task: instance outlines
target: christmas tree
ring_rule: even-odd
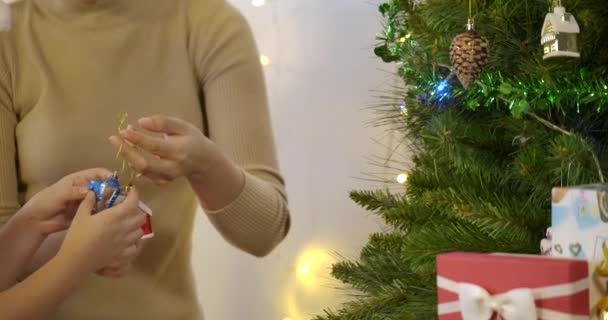
[[[540,254],[539,244],[551,222],[551,187],[603,182],[608,164],[608,24],[603,19],[608,16],[608,3],[604,0],[565,0],[561,3],[542,0],[426,0],[390,0],[379,7],[386,24],[375,53],[387,63],[396,63],[405,89],[387,93],[378,109],[381,113],[378,123],[398,130],[413,158],[413,165],[403,169],[408,175],[402,192],[383,190],[351,192],[351,199],[380,217],[391,227],[389,231],[372,234],[357,260],[338,262],[331,273],[353,291],[354,300],[315,319],[367,319],[424,320],[437,318],[436,277],[436,258],[438,254],[455,251]],[[563,26],[544,23],[547,13],[560,14],[560,6],[568,11],[557,19],[580,30],[559,33]],[[474,31],[466,33],[466,22],[474,22]]]

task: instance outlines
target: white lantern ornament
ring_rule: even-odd
[[[546,15],[541,34],[541,42],[544,52],[543,59],[558,57],[567,57],[580,58],[580,54],[578,50],[578,44],[577,37],[580,32],[580,28],[575,19],[570,13],[566,12],[565,8],[561,4],[561,0],[557,0],[554,9]]]

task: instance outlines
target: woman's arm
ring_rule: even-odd
[[[287,234],[290,221],[284,182],[279,171],[264,78],[257,48],[250,28],[244,17],[235,9],[224,1],[217,1],[212,17],[202,17],[205,13],[195,7],[201,1],[191,1],[194,7],[191,11],[193,30],[191,43],[199,80],[202,86],[209,133],[210,138],[221,152],[215,163],[214,169],[189,180],[204,205],[209,219],[228,241],[257,256],[267,255]],[[232,201],[228,201],[227,195],[232,195]]]
[[[209,139],[197,128],[183,120],[162,116],[155,116],[138,120],[141,127],[149,131],[167,134],[165,139],[154,137],[129,128],[121,133],[121,137],[144,150],[157,156],[151,157],[140,150],[121,143],[118,137],[110,138],[113,144],[137,171],[158,183],[166,182],[181,176],[186,176],[211,221],[228,242],[256,256],[266,256],[287,234],[290,222],[284,183],[278,168],[264,81],[256,47],[250,29],[244,18],[223,0],[191,0],[188,10],[190,30],[190,53],[203,93],[204,114],[208,124]]]
[[[11,85],[12,81],[10,72],[11,68],[11,62],[9,48],[12,46],[4,45],[4,37],[8,37],[6,33],[0,33],[0,70],[0,227],[6,224],[9,220],[20,208],[18,193],[17,166],[17,157],[15,131],[18,121],[17,112],[13,105],[12,92],[14,91]],[[22,274],[17,276],[17,278],[23,278],[32,273],[39,268],[57,253],[65,234],[63,231],[49,236],[35,253],[29,256],[29,259],[24,267]],[[0,282],[4,284],[6,280],[15,277],[2,274]],[[16,244],[2,241],[0,245],[8,247],[14,246]]]

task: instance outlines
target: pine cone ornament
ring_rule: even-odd
[[[479,76],[485,65],[487,64],[489,55],[489,47],[487,38],[482,36],[474,30],[470,30],[456,36],[453,40],[450,47],[450,57],[454,72],[465,89],[467,89]]]

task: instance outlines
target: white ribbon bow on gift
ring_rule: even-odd
[[[463,320],[490,320],[495,312],[504,320],[534,320],[538,319],[549,320],[589,320],[589,316],[574,314],[536,307],[535,300],[540,299],[548,299],[573,295],[589,289],[589,279],[586,278],[567,283],[531,289],[525,288],[520,288],[492,296],[483,288],[477,285],[469,283],[460,283],[438,275],[437,280],[437,287],[458,295],[458,301],[439,303],[438,308],[438,315],[444,315],[454,313],[461,313]]]
[[[505,320],[536,320],[537,316],[535,302],[531,289],[515,289],[499,295],[492,296],[483,288],[473,284],[467,283],[461,283],[459,286],[459,300],[460,308],[463,320],[489,320],[495,312]]]

